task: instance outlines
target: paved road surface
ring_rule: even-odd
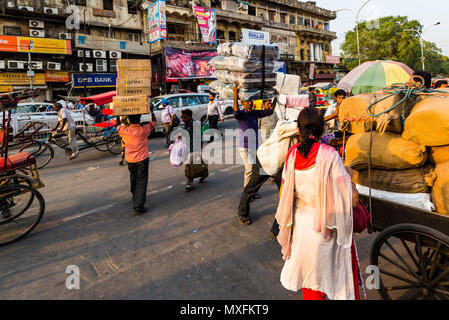
[[[150,160],[150,181],[147,204],[150,211],[141,217],[133,214],[129,189],[129,174],[127,168],[118,166],[119,157],[93,150],[82,153],[79,158],[69,163],[63,153],[58,150],[56,160],[40,171],[47,188],[41,190],[46,200],[46,212],[40,224],[29,236],[18,242],[0,249],[0,299],[243,299],[299,299],[302,295],[284,290],[279,280],[282,263],[279,245],[269,237],[278,198],[276,187],[270,182],[261,189],[262,198],[253,204],[253,225],[248,227],[239,226],[236,215],[238,203],[243,183],[243,165],[210,165],[211,177],[194,192],[187,194],[183,192],[185,185],[184,170],[171,168],[163,136],[149,139]],[[81,290],[67,290],[65,268],[70,265],[76,265],[80,268]],[[362,270],[368,265],[369,249],[374,236],[365,234],[357,237]],[[236,128],[236,121],[226,121],[220,128]],[[376,291],[368,291],[369,299],[379,299]]]

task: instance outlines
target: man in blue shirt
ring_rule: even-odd
[[[264,110],[254,110],[253,101],[242,101],[242,104],[245,110],[239,110],[238,99],[238,88],[236,85],[233,89],[234,93],[234,116],[237,121],[240,130],[239,135],[239,150],[245,166],[244,185],[245,188],[250,179],[253,165],[256,164],[256,152],[258,148],[258,119],[270,116],[273,114],[276,103],[268,104],[268,108]]]

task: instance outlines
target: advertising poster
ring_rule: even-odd
[[[190,50],[167,47],[165,48],[166,60],[166,79],[183,79],[206,78],[211,78],[214,69],[208,64],[210,60],[217,55],[217,50]]]
[[[150,37],[150,43],[160,40],[164,40],[167,38],[166,21],[166,17],[165,0],[158,0],[151,4],[148,8],[149,29]]]
[[[216,18],[216,14],[215,10],[211,9],[207,12],[205,8],[194,6],[193,7],[194,14],[197,18],[199,27],[202,35],[203,43],[207,43],[216,44],[216,25],[217,27]]]

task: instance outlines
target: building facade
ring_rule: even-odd
[[[165,64],[164,47],[198,50],[217,48],[217,46],[203,43],[197,21],[191,5],[215,9],[217,17],[217,42],[240,41],[243,28],[270,32],[270,43],[279,43],[283,51],[281,59],[286,62],[287,73],[300,74],[303,82],[334,81],[333,64],[326,61],[332,50],[331,41],[337,37],[330,29],[330,22],[336,17],[334,12],[317,7],[314,2],[303,2],[292,0],[166,0],[167,39],[149,43],[148,17],[147,10],[142,8],[142,1],[148,5],[151,1],[101,0],[0,0],[0,92],[30,87],[31,79],[34,87],[42,88],[41,100],[53,100],[65,95],[82,96],[114,90],[116,78],[116,59],[121,58],[152,59],[153,95],[169,92],[173,87],[195,90],[197,85],[206,83],[208,79],[180,80],[169,82],[165,81]],[[28,73],[30,61],[34,76]]]

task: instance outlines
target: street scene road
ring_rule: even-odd
[[[149,140],[150,159],[147,201],[149,212],[139,217],[133,213],[129,189],[129,174],[127,168],[118,166],[119,157],[93,150],[82,153],[79,158],[69,162],[64,154],[58,150],[55,161],[40,171],[46,187],[41,191],[46,200],[46,211],[42,221],[35,230],[21,241],[0,248],[0,299],[186,299],[191,300],[214,299],[300,299],[301,295],[285,290],[279,280],[283,263],[279,245],[269,234],[278,202],[277,189],[275,183],[268,183],[261,188],[261,198],[252,204],[253,225],[249,226],[238,225],[237,208],[243,186],[243,165],[209,165],[210,177],[192,193],[184,194],[185,180],[183,168],[174,169],[170,165],[164,137],[158,136]],[[369,265],[369,250],[375,235],[364,234],[356,236],[362,271]],[[80,267],[80,290],[67,290],[65,269],[72,265]],[[221,130],[238,128],[234,119],[220,125]],[[367,290],[368,299],[379,299],[377,291]]]

